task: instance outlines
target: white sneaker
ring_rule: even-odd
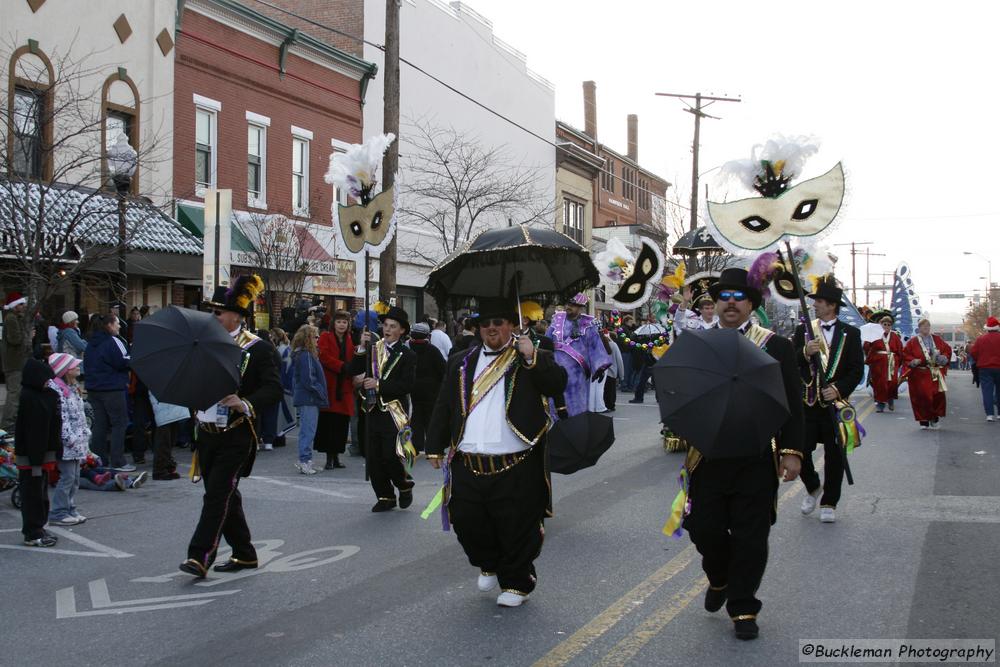
[[[932,430],[936,430],[940,429],[940,423],[935,421],[930,423],[929,428]]]
[[[87,517],[81,514],[78,513],[73,515],[78,521],[78,523],[83,523],[87,521]]]
[[[297,463],[296,467],[301,474],[309,475],[313,475],[318,472],[313,468],[311,461],[303,463]]]
[[[487,592],[493,590],[498,584],[498,577],[494,574],[489,574],[481,572],[477,580],[477,586],[480,592]]]
[[[49,523],[56,526],[73,526],[83,522],[77,517],[71,515],[61,519],[51,520]]]
[[[505,607],[517,607],[522,605],[527,600],[529,596],[509,591],[504,591],[497,597],[497,605]]]
[[[989,415],[987,416],[986,417],[986,421],[989,422],[994,422],[994,417],[993,415]]]
[[[814,511],[817,505],[818,501],[822,494],[822,485],[813,492],[806,495],[801,504],[801,511],[803,515],[809,515]]]
[[[820,507],[820,521],[824,523],[832,523],[836,521],[835,511],[834,508],[824,507]]]

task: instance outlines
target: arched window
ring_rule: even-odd
[[[107,150],[116,143],[119,135],[124,133],[133,149],[140,152],[139,139],[140,100],[137,87],[127,75],[123,67],[117,73],[109,77],[104,83],[102,91],[102,128],[101,139],[103,148],[101,170],[104,187],[112,187],[106,158]],[[137,167],[131,182],[131,192],[136,195],[139,190],[139,167]]]
[[[11,176],[40,180],[50,180],[52,175],[51,147],[52,143],[52,89],[55,78],[52,65],[48,57],[39,50],[37,42],[29,39],[29,44],[16,49],[10,58],[8,83],[6,169]]]

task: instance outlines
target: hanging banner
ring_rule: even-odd
[[[203,286],[203,295],[213,295],[217,285],[230,286],[232,207],[232,189],[214,189],[210,188],[205,191],[204,225]]]

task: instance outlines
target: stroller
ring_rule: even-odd
[[[13,437],[5,431],[0,430],[0,492],[11,490],[11,502],[15,508],[20,509],[21,505],[21,498],[18,483],[18,474],[15,463]]]

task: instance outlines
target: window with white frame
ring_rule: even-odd
[[[248,125],[247,192],[248,206],[266,206],[265,190],[266,186],[266,128],[252,123]]]
[[[293,126],[292,131],[293,136],[292,147],[292,202],[293,214],[299,216],[309,216],[309,145],[312,138],[312,133]]]
[[[563,202],[563,233],[573,239],[578,243],[582,244],[584,240],[584,204],[580,202],[564,197]]]
[[[216,188],[217,141],[218,133],[217,123],[218,113],[221,109],[221,103],[194,93],[193,100],[196,107],[195,116],[195,177],[196,191],[197,195],[203,195],[206,188]]]

